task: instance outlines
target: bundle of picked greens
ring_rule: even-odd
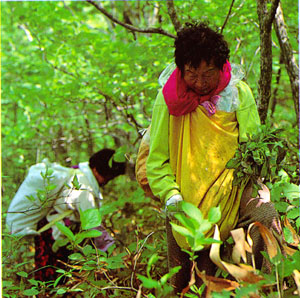
[[[280,136],[281,129],[272,128],[268,125],[261,125],[256,134],[249,136],[247,142],[240,143],[233,158],[227,163],[226,167],[229,169],[235,169],[234,172],[233,186],[242,185],[251,180],[253,187],[253,191],[252,195],[256,196],[259,189],[261,189],[259,181],[270,182],[275,178],[282,167],[287,148],[287,142],[284,138]]]

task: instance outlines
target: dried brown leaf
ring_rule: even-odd
[[[225,266],[227,272],[231,274],[237,281],[242,281],[247,282],[252,284],[264,279],[263,277],[254,273],[254,270],[250,265],[248,266],[252,268],[252,270],[247,269],[236,265],[224,262],[223,263],[224,267]],[[243,265],[245,264],[240,264]]]
[[[221,260],[220,255],[220,244],[218,243],[213,243],[211,247],[210,254],[210,258],[218,267],[232,275],[237,281],[244,281],[250,283],[255,283],[264,278],[254,273],[255,269],[248,265],[245,266],[241,264],[239,264],[243,266],[238,266]],[[220,235],[218,227],[216,225],[214,235],[213,239],[220,240]]]
[[[293,270],[294,279],[297,286],[297,290],[299,295],[300,295],[300,272],[297,270]]]
[[[293,239],[293,243],[288,243],[293,246],[298,247],[299,241],[300,243],[300,238],[299,236],[291,225],[287,217],[285,217],[284,222],[284,226],[289,229],[290,233],[291,232]]]
[[[191,277],[188,285],[182,290],[180,298],[183,298],[185,294],[189,291],[190,287],[195,284],[196,280],[195,279],[195,270],[194,272],[195,267],[195,263],[194,261],[191,269]]]
[[[245,249],[250,253],[252,253],[253,241],[250,235],[250,231],[254,224],[252,223],[251,223],[248,228],[247,233],[247,237],[248,249]]]
[[[245,238],[245,233],[243,228],[239,228],[239,229],[232,230],[231,233],[232,237],[235,242],[235,246],[234,246],[232,254],[232,258],[235,263],[240,263],[240,258],[242,258],[244,262],[247,262],[246,254],[246,250],[245,245],[246,245]]]
[[[240,286],[238,282],[222,278],[211,276],[206,275],[204,272],[200,272],[196,266],[196,272],[197,274],[203,281],[208,288],[207,291],[212,292],[212,291],[217,292],[221,292],[224,290],[230,291],[234,290],[238,287]]]
[[[298,250],[296,249],[290,248],[290,247],[286,245],[282,245],[282,246],[284,250],[287,255],[291,256]]]
[[[257,226],[259,229],[261,235],[267,247],[267,251],[270,258],[274,258],[277,254],[279,249],[277,240],[269,229],[259,222],[254,222],[254,226]]]
[[[220,268],[225,271],[226,271],[226,269],[222,263],[222,261],[220,257],[220,248],[221,244],[219,243],[213,243],[211,246],[210,252],[209,256],[212,261]],[[215,225],[215,230],[214,234],[213,239],[218,240],[220,240],[220,233],[217,225]]]

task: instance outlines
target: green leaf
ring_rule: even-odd
[[[238,167],[240,164],[240,163],[237,159],[233,158],[234,159],[229,160],[226,165],[226,168],[230,169],[234,169]]]
[[[47,186],[47,191],[49,191],[49,192],[55,189],[56,189],[57,186],[54,184],[50,184],[48,185]]]
[[[22,277],[27,278],[28,276],[28,274],[26,272],[22,271],[21,272],[17,272],[17,276],[18,275]]]
[[[81,186],[78,180],[77,175],[74,175],[72,182],[72,186],[77,190],[78,190],[82,187]]]
[[[147,265],[147,275],[149,278],[151,268],[153,264],[154,264],[158,261],[159,257],[157,254],[153,254],[150,258]]]
[[[289,204],[285,202],[275,202],[275,207],[277,211],[285,213],[286,212],[288,207],[289,207]]]
[[[162,285],[166,283],[174,274],[178,273],[181,268],[181,266],[175,266],[177,267],[170,268],[169,272],[164,275],[160,278],[160,281]]]
[[[123,147],[118,148],[113,156],[113,160],[116,162],[125,162],[126,160],[126,154],[127,150],[126,146],[121,146]]]
[[[52,248],[55,253],[59,248],[67,245],[70,241],[68,238],[63,238],[65,239],[59,239],[55,240],[55,242],[53,244]]]
[[[293,243],[294,241],[292,232],[288,228],[284,227],[283,229],[285,240],[289,243]]]
[[[76,260],[74,261],[78,260],[82,260],[85,258],[79,253],[74,253],[70,255],[67,257],[71,260]]]
[[[203,221],[203,216],[201,212],[197,207],[192,204],[188,202],[183,201],[182,204],[182,208],[185,213],[189,216],[194,219],[201,224],[202,219]]]
[[[210,208],[208,215],[208,218],[209,222],[214,223],[218,223],[221,218],[221,210],[219,205],[218,207],[214,207]]]
[[[59,288],[61,289],[58,289],[56,293],[59,295],[61,295],[67,292],[67,290],[63,288]]]
[[[179,220],[179,221],[182,225],[190,230],[198,229],[200,225],[195,219],[186,217],[186,216],[181,213],[175,213],[174,216],[175,218]]]
[[[287,217],[291,219],[295,219],[300,216],[300,208],[298,207],[296,207],[294,208],[289,211],[288,210]]]
[[[33,202],[37,199],[32,195],[28,196],[29,195],[24,196],[29,200]]]
[[[194,234],[192,232],[185,228],[176,224],[171,222],[172,228],[177,232],[184,236],[189,237],[194,237]]]
[[[100,209],[88,209],[83,211],[79,209],[80,215],[81,226],[83,230],[86,230],[97,227],[101,225],[101,216]]]
[[[28,282],[33,285],[36,286],[40,285],[39,284],[39,281],[32,279],[28,279]]]
[[[29,296],[33,296],[38,294],[40,292],[35,288],[30,288],[32,289],[28,289],[23,291],[23,295]]]
[[[63,235],[65,235],[72,243],[75,239],[75,237],[72,231],[67,227],[61,223],[58,222],[54,224],[56,225],[56,226]]]
[[[90,245],[86,245],[82,248],[84,249],[82,250],[84,255],[87,256],[95,252],[95,249]]]
[[[137,274],[137,277],[141,280],[144,287],[150,289],[155,288],[159,288],[160,286],[160,285],[159,281],[154,280],[150,278],[143,276],[139,274]]]
[[[203,220],[198,230],[197,229],[198,234],[200,231],[200,233],[204,233],[210,229],[211,229],[212,225],[212,223],[211,223],[207,220]]]
[[[54,288],[58,285],[59,281],[66,275],[60,275],[55,281],[53,285]],[[57,269],[56,272],[58,272],[59,273]]]
[[[80,244],[84,239],[89,238],[93,238],[101,236],[102,232],[97,230],[86,230],[88,231],[84,231],[79,233],[75,235],[75,238],[74,243],[76,244]]]

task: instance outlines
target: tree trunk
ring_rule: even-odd
[[[262,124],[264,123],[267,117],[268,106],[271,96],[272,67],[272,40],[271,35],[272,25],[279,2],[279,0],[273,0],[272,5],[270,10],[268,10],[267,5],[267,1],[263,0],[257,0],[257,10],[259,22],[260,30],[260,69],[260,75],[258,91],[258,109]]]
[[[283,14],[282,8],[280,4],[279,5],[275,17],[273,24],[275,29],[276,34],[280,45],[281,53],[287,72],[289,76],[293,97],[294,105],[296,112],[298,118],[299,114],[299,69],[290,44],[286,27]]]

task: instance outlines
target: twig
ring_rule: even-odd
[[[232,0],[229,10],[223,25],[220,32],[223,33],[223,31],[228,21],[229,17],[231,13],[231,11],[233,7],[235,0]]]
[[[130,282],[132,288],[133,286],[133,279],[135,272],[137,262],[141,254],[142,253],[140,253],[149,237],[153,235],[154,233],[155,232],[151,232],[145,239],[143,243],[139,249],[136,255],[137,256],[135,260],[134,265],[133,271],[131,275],[131,280]]]
[[[179,20],[178,19],[174,4],[173,0],[167,0],[166,4],[167,4],[168,13],[173,24],[176,31],[177,33],[181,26],[181,25]]]
[[[83,281],[87,283],[91,286],[94,287],[100,291],[112,290],[115,289],[121,290],[132,291],[138,293],[138,289],[136,289],[132,287],[128,287],[116,286],[118,285],[104,287],[102,288],[93,283],[86,278],[79,274],[73,271],[73,272],[70,273]],[[61,262],[65,265],[69,265],[63,262]],[[148,297],[144,295],[142,295],[145,297]]]
[[[164,35],[172,38],[176,38],[176,36],[167,32],[161,28],[138,28],[126,23],[122,22],[109,13],[99,5],[93,1],[91,0],[85,0],[92,5],[103,14],[112,21],[117,24],[131,31],[133,31],[143,33],[152,33]]]

